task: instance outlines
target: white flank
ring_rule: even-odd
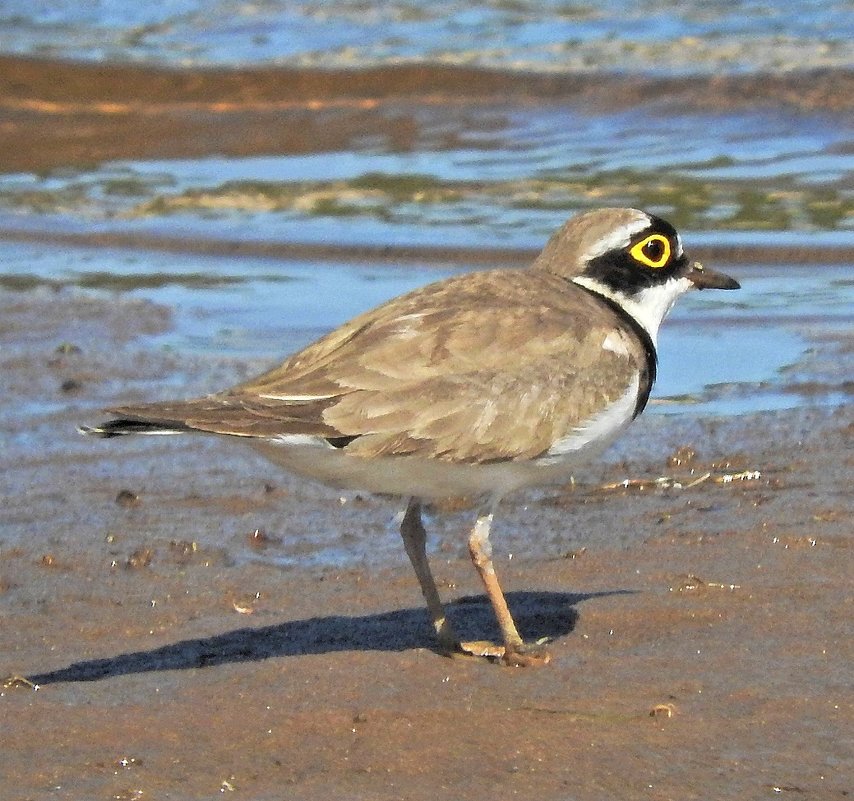
[[[640,385],[640,376],[636,375],[624,394],[617,400],[595,415],[568,435],[555,442],[543,458],[547,460],[551,458],[571,455],[595,445],[598,452],[604,449],[631,421],[637,401]]]

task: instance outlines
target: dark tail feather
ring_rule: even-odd
[[[179,424],[167,426],[161,423],[149,422],[126,418],[117,418],[97,426],[78,426],[78,432],[84,435],[95,436],[103,438],[141,434],[146,435],[157,435],[182,433],[190,429]]]

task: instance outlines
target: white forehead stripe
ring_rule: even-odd
[[[651,222],[650,218],[645,214],[639,211],[636,217],[623,225],[613,228],[600,238],[592,243],[582,254],[582,260],[587,261],[609,251],[628,247],[635,235],[649,226]]]

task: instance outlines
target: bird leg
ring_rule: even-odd
[[[440,651],[449,655],[460,652],[461,648],[459,639],[447,618],[426,554],[426,533],[421,518],[421,502],[415,497],[409,499],[400,530],[406,551],[417,577],[430,614],[432,624],[438,639]]]
[[[512,666],[526,666],[546,663],[551,659],[547,651],[527,646],[518,631],[497,578],[492,561],[492,548],[489,536],[493,515],[491,511],[479,515],[469,537],[469,550],[472,561],[481,579],[494,611],[501,633],[504,644],[500,657],[504,664]]]
[[[400,529],[406,551],[418,579],[438,641],[440,652],[450,656],[478,656],[499,659],[508,665],[519,666],[543,663],[549,660],[548,654],[527,647],[518,632],[497,579],[492,563],[489,531],[493,512],[479,516],[469,539],[469,549],[472,560],[482,580],[498,621],[504,642],[503,646],[484,641],[461,642],[446,615],[426,554],[426,534],[421,517],[421,502],[415,497],[409,499]]]

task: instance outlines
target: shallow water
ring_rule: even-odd
[[[0,271],[0,286],[15,289],[51,286],[70,290],[146,298],[174,309],[174,329],[150,339],[150,346],[212,359],[241,359],[263,369],[358,313],[410,289],[465,269],[422,264],[399,267],[356,263],[308,262],[182,254],[100,248],[72,248],[39,244],[7,243]],[[844,402],[843,376],[834,374],[833,365],[816,365],[810,358],[815,342],[825,336],[840,336],[850,327],[854,305],[854,283],[848,266],[714,265],[740,278],[744,287],[737,293],[694,293],[679,301],[660,337],[660,370],[649,410],[662,413],[735,414],[758,410]],[[181,387],[185,395],[211,391],[222,387]],[[801,393],[797,388],[809,381],[809,392]]]
[[[722,75],[828,67],[842,73],[854,63],[854,17],[849,4],[830,0],[781,4],[669,2],[575,4],[479,2],[437,5],[415,0],[388,4],[285,2],[246,3],[173,0],[150,8],[128,3],[76,4],[63,1],[46,6],[5,5],[0,51],[165,65],[335,66],[397,65],[411,59],[459,75],[464,64],[487,64],[516,75],[513,97],[497,98],[484,82],[466,94],[412,94],[378,74],[381,102],[364,106],[370,124],[335,115],[328,109],[356,98],[332,85],[314,107],[309,93],[296,102],[313,124],[351,125],[335,148],[311,142],[226,156],[214,134],[198,158],[121,159],[36,173],[0,173],[0,283],[10,289],[65,285],[77,291],[141,295],[176,309],[176,328],[151,346],[263,362],[280,358],[358,312],[403,291],[453,272],[487,264],[436,256],[437,248],[503,248],[536,251],[567,216],[602,205],[633,205],[665,216],[681,230],[688,251],[692,246],[800,247],[810,267],[709,265],[735,273],[745,286],[740,293],[698,293],[679,303],[662,336],[660,375],[654,410],[727,414],[813,403],[836,404],[847,400],[845,378],[816,343],[845,336],[854,317],[850,265],[822,257],[822,250],[854,245],[854,139],[846,104],[832,98],[792,106],[785,87],[770,100],[724,92],[713,80],[702,84],[711,97],[682,104],[660,90],[646,103],[643,88],[586,103],[574,94],[525,94],[525,70],[586,74],[587,86],[608,74],[674,76],[675,98],[695,73]],[[199,254],[200,244],[215,252],[253,243],[313,243],[329,250],[313,261]],[[184,108],[178,92],[163,107],[144,93],[126,99],[144,114],[193,114],[218,102],[217,89]],[[399,265],[361,263],[346,252],[357,247],[425,249]],[[88,247],[102,234],[135,236],[132,248]],[[262,126],[281,107],[261,104],[239,119]],[[86,93],[54,112],[76,120]],[[162,253],[157,237],[188,244]],[[237,98],[257,98],[250,80]]]
[[[648,0],[630,5],[619,1],[568,3],[557,0],[509,3],[498,0],[436,3],[425,0],[399,0],[383,4],[343,0],[329,2],[270,0],[259,2],[175,0],[153,4],[118,2],[93,4],[60,0],[47,4],[5,3],[0,28],[0,51],[101,60],[126,60],[184,64],[239,64],[273,62],[306,65],[357,65],[417,60],[509,67],[518,69],[637,70],[681,73],[735,71],[849,64],[854,60],[854,21],[850,5],[842,0],[802,0],[773,4],[748,0],[723,2]]]
[[[780,111],[743,109],[720,113],[641,112],[595,113],[557,103],[523,108],[476,108],[465,114],[446,108],[422,107],[414,141],[401,153],[389,141],[355,142],[353,150],[305,154],[110,162],[88,169],[60,170],[45,174],[0,174],[0,206],[13,214],[0,225],[26,224],[27,216],[58,215],[53,225],[70,226],[81,222],[93,229],[133,228],[171,233],[192,230],[193,235],[320,242],[485,245],[536,247],[571,214],[581,209],[604,205],[629,205],[657,211],[683,230],[839,232],[850,236],[854,228],[852,128],[842,116],[825,112],[791,114]]]

